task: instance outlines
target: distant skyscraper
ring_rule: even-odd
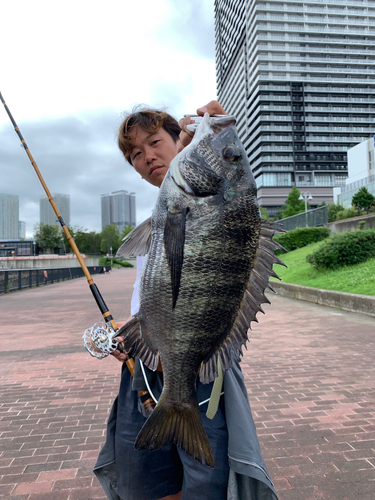
[[[313,196],[312,206],[332,200],[333,187],[344,184],[348,174],[347,163],[347,149],[372,136],[374,132],[375,104],[375,2],[367,0],[250,0],[215,0],[216,61],[218,98],[226,111],[237,116],[239,134],[247,152],[257,184],[259,201],[272,216],[284,202],[292,186],[309,190]]]
[[[59,225],[56,215],[52,208],[47,196],[40,196],[40,223],[51,225],[55,224]],[[70,195],[64,194],[54,194],[52,195],[57,206],[66,225],[70,225]]]
[[[110,194],[105,194],[101,195],[102,231],[108,224],[115,224],[121,233],[124,227],[128,225],[135,227],[136,223],[135,193],[128,193],[127,191],[121,190],[122,191],[117,191]]]
[[[15,195],[0,193],[0,239],[18,239],[19,231],[18,227],[19,215],[19,199],[18,195]]]
[[[18,222],[19,232],[19,236],[20,240],[21,238],[25,239],[26,237],[26,223],[24,221],[20,221]]]

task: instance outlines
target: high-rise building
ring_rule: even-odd
[[[18,225],[19,217],[19,199],[18,195],[14,195],[10,194],[0,193],[0,239],[18,239],[19,235]]]
[[[121,190],[122,191],[117,191],[110,194],[105,194],[101,195],[102,231],[108,224],[115,224],[121,233],[124,227],[128,225],[135,227],[136,223],[136,217],[135,194],[134,192],[128,193],[127,191]]]
[[[51,225],[57,224],[59,225],[56,215],[49,201],[47,196],[40,196],[40,223]],[[58,208],[65,223],[68,227],[70,224],[70,195],[66,194],[61,194],[57,193],[52,195],[57,207]]]
[[[23,221],[19,221],[18,224],[18,229],[19,229],[18,233],[18,237],[21,239],[25,239],[26,237],[26,223]]]
[[[239,0],[235,1],[215,0],[216,61],[218,98],[226,111],[237,116],[239,133],[248,155],[258,187],[258,201],[272,216],[282,206],[292,186],[311,193],[313,200],[309,205],[316,206],[323,202],[332,202],[333,187],[343,185],[347,176],[347,149],[371,137],[374,132],[375,104],[375,2],[368,0]]]

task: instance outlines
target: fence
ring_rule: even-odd
[[[289,231],[297,228],[298,227],[310,227],[325,226],[328,222],[328,206],[322,206],[297,215],[282,219],[276,222],[280,223],[285,231]]]
[[[44,269],[6,270],[0,270],[0,293],[6,293],[10,291],[37,286],[44,285],[48,283],[52,283],[69,279],[79,278],[84,276],[83,270],[80,268],[57,268],[42,270]],[[87,268],[92,275],[102,273],[109,270],[110,266],[91,266]]]

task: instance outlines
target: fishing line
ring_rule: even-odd
[[[144,368],[144,366],[142,360],[140,360],[140,364],[142,372],[147,389],[153,400],[156,404],[158,403],[158,399],[156,398],[152,392],[150,387],[148,381]],[[211,398],[209,398],[199,403],[199,407],[200,406],[210,401]],[[220,395],[221,397],[224,393],[224,391],[220,393]]]

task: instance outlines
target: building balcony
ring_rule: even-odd
[[[272,63],[273,60],[280,61],[287,63],[290,61],[297,61],[302,62],[308,64],[313,63],[317,63],[325,65],[327,64],[331,64],[356,65],[375,65],[375,57],[371,59],[340,58],[322,57],[319,58],[315,57],[308,57],[308,49],[306,49],[307,57],[304,57],[291,55],[287,52],[284,53],[284,55],[264,54],[259,54],[257,59],[268,61]]]
[[[348,15],[352,15],[356,16],[360,15],[375,15],[375,12],[368,10],[364,14],[363,7],[367,7],[368,4],[361,4],[361,10],[355,10],[352,8],[344,8],[347,4],[341,9],[326,7],[313,7],[306,5],[289,5],[271,4],[266,7],[262,5],[257,5],[255,9],[259,12],[266,10],[276,10],[279,12],[283,11],[286,12],[291,12],[316,13],[327,15],[335,14]],[[360,6],[357,3],[353,5]],[[329,3],[328,1],[323,3]]]
[[[350,91],[352,95],[355,94],[362,93],[366,93],[368,94],[373,92],[375,90],[372,88],[361,88],[355,87],[350,89],[346,86],[347,87],[328,86],[330,87],[318,87],[309,85],[305,85],[305,92],[317,92],[332,93],[343,92],[347,94],[349,90]],[[309,96],[306,100],[310,100]],[[350,82],[348,82],[348,85],[350,85]],[[327,96],[324,97],[327,98]]]
[[[325,116],[318,116],[320,117],[312,116],[306,116],[305,121],[306,123],[313,122],[336,122],[347,123],[349,120],[351,124],[353,122],[357,123],[362,122],[368,123],[371,121],[367,118],[357,117],[352,117],[344,116],[331,116],[333,117]]]
[[[255,26],[257,30],[262,31],[278,31],[286,33],[290,32],[297,31],[301,33],[312,32],[318,32],[324,34],[334,33],[338,33],[344,36],[351,34],[358,35],[358,34],[367,35],[375,35],[375,29],[370,29],[365,27],[361,28],[354,28],[350,26],[341,27],[325,26],[317,26],[306,24],[308,23],[302,24],[302,21],[300,25],[296,25],[290,24],[286,26],[284,22],[279,25],[268,23],[267,24],[259,23]],[[327,22],[323,23],[327,25]]]
[[[345,74],[345,79],[349,75],[355,74],[356,77],[357,74],[368,75],[373,75],[375,79],[375,68],[364,68],[358,69],[350,67],[349,68],[331,67],[327,67],[325,64],[325,59],[322,59],[322,64],[320,67],[304,66],[291,65],[286,63],[282,65],[272,64],[273,63],[264,64],[262,63],[257,66],[260,71],[270,71],[297,72],[303,72],[303,76],[305,77],[307,73],[326,73],[324,74],[336,73]]]
[[[261,40],[280,41],[284,42],[287,41],[294,41],[306,43],[322,44],[331,46],[334,44],[342,45],[345,44],[345,46],[350,45],[359,45],[363,46],[363,40],[359,39],[347,39],[343,37],[339,38],[335,38],[331,37],[329,39],[323,38],[319,39],[312,37],[306,36],[302,37],[289,33],[281,32],[277,33],[277,32],[272,33],[256,32],[256,37]]]
[[[321,106],[306,106],[305,109],[306,112],[317,112],[332,113],[336,112],[349,114],[352,113],[358,113],[375,114],[375,108],[370,107],[366,108],[350,107],[339,107],[329,106],[325,107]]]
[[[375,89],[375,79],[369,79],[368,77],[360,78],[351,78],[346,75],[341,77],[337,75],[333,76],[329,75],[319,77],[319,78],[306,75],[291,75],[279,74],[277,73],[272,75],[268,74],[261,74],[256,75],[254,82],[251,83],[251,88],[255,85],[262,81],[289,80],[293,80],[306,83],[311,82],[329,83],[336,84],[346,84],[349,86],[356,83],[364,85],[372,85]],[[351,91],[354,93],[361,91],[354,88]],[[332,87],[329,89],[332,93],[334,91]],[[348,87],[344,90],[348,93]],[[363,92],[369,92],[369,90],[363,90]]]
[[[301,53],[301,47],[296,47],[290,46],[287,48],[285,47],[285,43],[281,45],[276,45],[273,43],[267,44],[257,43],[257,50],[265,50],[275,52],[282,52],[284,59],[286,54],[292,54],[296,52]],[[375,50],[367,48],[366,50],[362,49],[346,48],[344,50],[341,48],[329,47],[329,53],[331,54],[336,53],[342,55],[356,55],[360,54],[362,56],[375,56]],[[307,54],[314,53],[316,52],[320,54],[322,53],[322,47],[308,47],[303,50]],[[321,40],[315,40],[314,43],[325,43],[325,45],[329,45],[331,43],[331,39],[322,38]],[[347,45],[351,45],[352,41],[350,40],[345,40]]]
[[[327,132],[331,133],[338,132],[346,133],[348,132],[354,134],[361,133],[365,133],[373,135],[374,131],[373,127],[348,127],[338,126],[340,127],[334,126],[329,127],[321,126],[307,126],[306,129],[307,132]],[[357,137],[353,137],[353,139],[357,140]],[[339,139],[343,141],[343,138]]]
[[[366,97],[362,98],[358,97],[344,97],[332,96],[328,97],[320,96],[322,97],[314,96],[310,96],[305,94],[305,103],[316,102],[321,102],[319,103],[328,102],[344,102],[345,104],[356,103],[375,103],[375,97]],[[330,89],[331,92],[335,92],[335,90]],[[349,90],[345,89],[345,93]]]

